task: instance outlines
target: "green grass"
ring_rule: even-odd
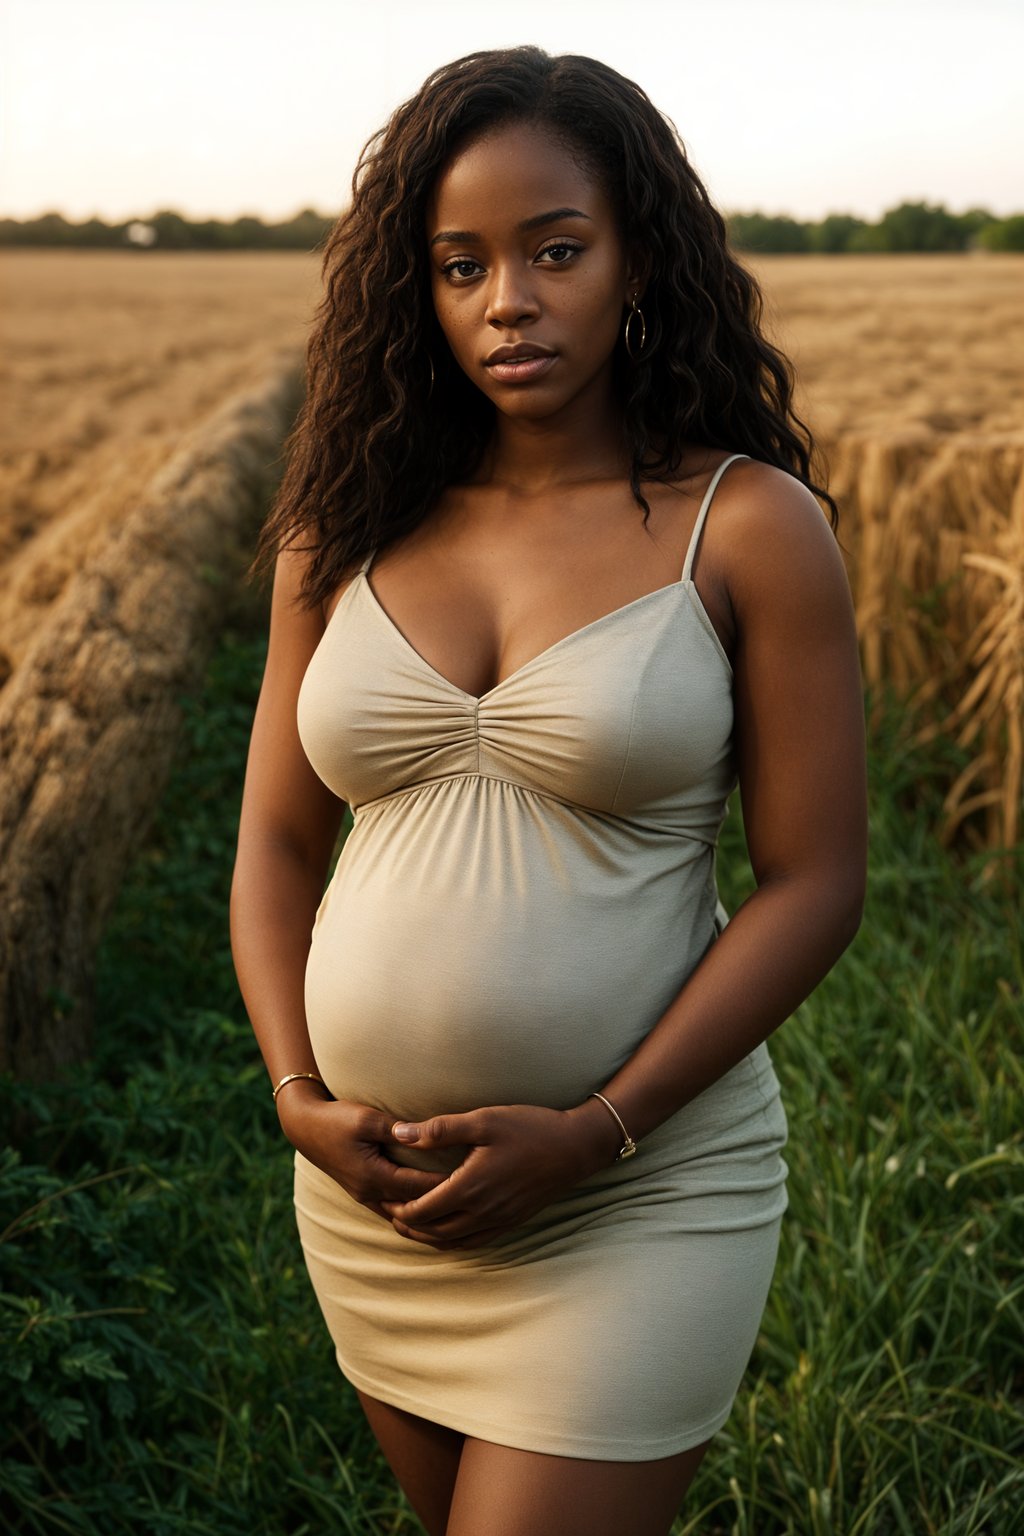
[[[10,1532],[236,1536],[419,1533],[338,1369],[304,1269],[291,1211],[291,1152],[281,1136],[229,961],[226,908],[246,743],[264,652],[261,614],[235,618],[188,713],[185,746],[148,841],[128,877],[100,954],[96,1058],[67,1081],[36,1089],[3,1083],[4,1141],[18,1123],[21,1149],[0,1163],[0,1525]],[[676,1536],[905,1536],[1013,1536],[1024,1529],[1024,1192],[1021,946],[1008,904],[970,861],[954,863],[931,837],[942,765],[905,747],[893,709],[873,748],[873,860],[866,923],[837,969],[770,1043],[790,1121],[790,1199],[776,1274],[757,1347],[734,1411],[698,1473]],[[729,908],[751,887],[735,809],[724,835],[719,878]]]
[[[770,1043],[790,1122],[790,1198],[774,1283],[745,1393],[703,1468],[692,1519],[678,1524],[680,1534],[707,1530],[696,1509],[734,1533],[931,1533],[1009,1536],[1024,1530],[1024,1062],[1021,1054],[1024,984],[1019,913],[980,877],[984,860],[952,862],[929,832],[938,811],[939,763],[906,749],[897,712],[892,710],[872,746],[872,855],[868,902],[862,930],[835,970]],[[727,904],[748,890],[739,826],[731,820],[722,866],[745,877],[728,883]]]

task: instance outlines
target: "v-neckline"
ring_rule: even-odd
[[[692,581],[685,577],[644,594],[588,622],[552,643],[480,695],[476,695],[463,689],[438,671],[410,642],[380,602],[368,581],[368,574],[365,570],[360,572],[350,585],[355,585],[360,579],[374,609],[413,658],[439,682],[475,706],[486,702],[557,650],[603,624],[624,614],[655,597],[692,587]],[[344,593],[328,620],[328,628],[344,598]]]
[[[689,573],[697,544],[717,485],[728,465],[738,458],[750,458],[744,452],[735,452],[722,460],[713,473],[704,493],[690,537],[681,577],[674,581],[615,608],[555,641],[482,694],[476,695],[463,689],[442,674],[417,651],[379,601],[368,579],[372,554],[349,585],[354,587],[361,581],[369,596],[372,606],[411,656],[442,685],[476,707],[491,699],[557,650],[600,626],[665,593],[687,590],[695,609],[730,677],[734,669]],[[348,586],[332,610],[325,629],[325,635],[349,592]]]

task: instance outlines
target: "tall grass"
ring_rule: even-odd
[[[958,753],[948,742],[925,750],[908,744],[905,724],[892,700],[879,698],[872,747],[872,863],[865,923],[842,962],[770,1043],[790,1120],[789,1197],[775,1280],[744,1395],[710,1454],[679,1536],[716,1529],[747,1536],[780,1532],[833,1536],[875,1533],[1011,1536],[1024,1530],[1024,1070],[1021,1059],[1024,969],[1018,916],[984,881],[985,855],[953,863],[928,831]],[[733,819],[722,861],[727,904],[749,890]]]
[[[889,432],[847,433],[832,452],[832,490],[849,512],[850,563],[865,677],[874,690],[889,689],[914,716],[922,744],[947,735],[965,750],[946,784],[937,820],[944,841],[999,851],[1015,847],[1021,837],[1024,788],[1024,432],[957,432],[937,435],[921,429],[897,427]],[[988,867],[994,873],[1002,862],[994,857]]]
[[[290,1204],[290,1162],[233,978],[227,944],[226,903],[246,742],[264,650],[259,615],[227,634],[200,696],[187,703],[188,737],[149,844],[138,855],[101,953],[97,1058],[71,1080],[35,1089],[3,1084],[4,1130],[21,1138],[0,1169],[0,1376],[6,1412],[0,1438],[0,1511],[10,1532],[238,1536],[304,1536],[329,1530],[361,1536],[406,1536],[419,1531],[337,1369],[301,1260]],[[790,1201],[773,1289],[743,1391],[696,1479],[676,1536],[911,1536],[1012,1536],[1024,1528],[1024,1328],[1020,938],[976,858],[953,862],[929,832],[959,749],[908,747],[898,710],[880,700],[873,744],[873,864],[866,924],[835,972],[770,1042],[790,1118]],[[725,904],[734,908],[751,883],[735,809],[725,831],[720,868]]]

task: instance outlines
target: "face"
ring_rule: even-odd
[[[441,171],[428,204],[426,234],[435,312],[455,358],[469,379],[507,416],[545,418],[584,396],[603,403],[611,396],[611,359],[631,296],[641,288],[625,252],[608,195],[543,125],[517,124],[486,133],[463,147]]]

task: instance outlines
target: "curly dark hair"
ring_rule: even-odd
[[[323,293],[307,342],[305,399],[282,451],[287,467],[260,537],[250,574],[267,570],[278,549],[308,535],[309,560],[300,599],[306,606],[324,602],[362,557],[405,534],[423,520],[445,487],[472,476],[492,433],[495,407],[456,364],[434,312],[426,253],[425,208],[436,178],[455,150],[482,131],[515,122],[545,124],[606,189],[624,238],[643,247],[650,263],[643,297],[646,339],[641,362],[630,363],[620,336],[613,362],[613,379],[631,452],[630,488],[646,519],[650,511],[640,481],[671,481],[690,442],[743,452],[790,472],[829,506],[832,526],[838,522],[837,504],[810,477],[815,446],[809,430],[792,410],[793,366],[762,334],[763,297],[757,281],[730,252],[725,224],[691,165],[678,132],[640,87],[597,59],[523,46],[474,52],[436,70],[365,144],[352,177],[352,202],[326,237],[322,257]]]

